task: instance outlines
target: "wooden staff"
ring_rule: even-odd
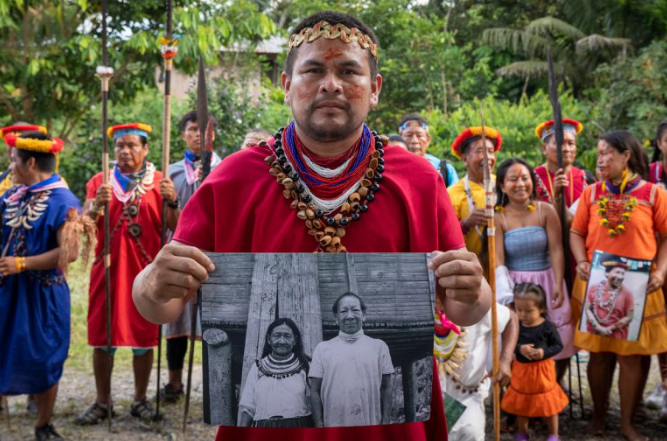
[[[554,123],[554,133],[557,149],[557,161],[559,169],[563,169],[563,155],[562,148],[564,141],[564,137],[562,115],[560,104],[554,67],[553,63],[551,45],[547,49],[548,80],[549,84],[549,98],[552,108]],[[573,278],[571,272],[569,236],[569,230],[567,224],[567,217],[568,211],[563,193],[559,201],[555,201],[560,216],[564,259],[564,278],[569,292],[572,292],[573,284]],[[582,381],[579,363],[578,353],[575,358],[577,365],[577,371],[580,399],[581,411],[582,419],[584,414],[584,409],[582,389]],[[572,388],[571,375],[568,376],[569,389],[568,393],[570,402],[570,418],[573,418],[572,393]],[[573,181],[570,185],[574,185]]]
[[[102,0],[102,65],[97,67],[96,73],[101,82],[102,110],[102,169],[103,185],[109,184],[109,158],[107,129],[108,125],[108,96],[110,79],[114,72],[113,68],[108,66],[107,33],[107,0]],[[113,356],[111,350],[111,281],[110,268],[111,264],[110,251],[110,241],[111,235],[110,230],[109,207],[108,201],[104,206],[104,238],[103,255],[105,282],[106,333],[106,348],[110,366],[113,361]],[[111,431],[111,418],[112,414],[111,405],[111,398],[109,398],[107,413],[107,422],[108,430]],[[111,397],[111,375],[108,376],[108,383],[109,397]]]
[[[480,109],[482,147],[484,154],[485,167],[483,168],[484,172],[485,208],[487,219],[488,255],[489,267],[489,275],[488,282],[491,288],[492,294],[491,314],[492,332],[492,380],[495,381],[499,371],[499,358],[498,335],[496,293],[495,280],[495,264],[496,260],[495,247],[495,229],[494,210],[496,198],[494,184],[491,178],[489,167],[489,157],[486,142],[483,109]],[[500,441],[500,386],[498,382],[494,382],[493,386],[493,405],[494,427],[494,436],[496,441]]]
[[[202,167],[202,182],[209,175],[211,168],[211,161],[213,153],[213,126],[210,119],[208,111],[207,91],[204,61],[200,54],[199,63],[197,93],[197,119],[200,132],[200,155]],[[188,365],[188,377],[186,390],[185,403],[182,426],[184,434],[187,426],[187,420],[191,395],[193,363],[194,359],[194,349],[196,341],[196,331],[198,304],[201,297],[201,290],[199,290],[194,300],[191,318],[190,341]]]
[[[162,47],[162,56],[164,60],[165,79],[164,86],[163,132],[162,133],[162,166],[163,178],[169,178],[170,146],[171,118],[171,75],[173,67],[173,60],[177,52],[176,43],[173,39],[173,19],[172,0],[167,0],[167,11],[166,38],[161,39]],[[158,326],[158,333],[157,360],[157,376],[156,383],[157,399],[154,420],[160,419],[160,404],[161,400],[160,393],[161,360],[162,326]],[[161,228],[161,248],[166,244],[168,235],[167,220],[168,204],[166,200],[162,200],[162,205]]]

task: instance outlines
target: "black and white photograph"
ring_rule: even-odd
[[[201,298],[204,366],[204,422],[217,425],[279,428],[364,426],[423,421],[429,419],[433,376],[433,312],[435,297],[435,279],[428,267],[429,254],[209,254],[217,267],[202,288]]]
[[[646,291],[649,279],[652,262],[633,259],[602,252],[595,250],[591,264],[591,270],[585,298],[580,327],[580,331],[596,334],[620,340],[638,341],[646,302]]]

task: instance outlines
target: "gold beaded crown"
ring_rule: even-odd
[[[320,38],[324,38],[332,40],[339,39],[345,43],[358,43],[362,49],[368,49],[377,61],[377,45],[372,41],[371,37],[365,34],[356,28],[349,28],[342,24],[338,24],[332,25],[326,21],[320,21],[311,28],[304,28],[297,34],[291,35],[288,46],[287,54],[289,54],[292,48],[300,46],[304,41],[310,43]]]

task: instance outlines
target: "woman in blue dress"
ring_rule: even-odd
[[[4,140],[11,148],[12,172],[15,185],[0,198],[0,222],[1,229],[0,256],[0,395],[34,394],[38,411],[35,435],[37,440],[63,440],[50,422],[59,382],[68,353],[70,337],[70,295],[63,269],[77,257],[81,231],[93,232],[80,215],[81,205],[59,175],[54,173],[56,166],[56,155],[62,148],[62,140],[54,140],[40,132],[27,132],[19,136],[7,135]]]

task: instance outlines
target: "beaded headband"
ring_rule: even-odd
[[[629,269],[629,265],[626,263],[619,261],[614,260],[610,260],[603,263],[601,264],[605,267],[606,271],[610,271],[615,268],[621,268],[626,270]]]
[[[420,127],[427,131],[428,133],[428,125],[427,123],[423,123],[417,120],[409,120],[400,125],[399,129],[399,133],[403,132],[405,130],[409,127]]]
[[[297,34],[291,35],[288,46],[287,54],[289,54],[292,48],[300,46],[304,41],[310,43],[320,38],[324,38],[332,40],[339,39],[345,43],[350,43],[357,42],[362,49],[368,49],[377,61],[377,46],[370,37],[356,28],[349,28],[342,24],[338,24],[332,25],[326,21],[321,21],[310,28],[304,28]]]
[[[14,133],[10,133],[5,136],[5,141],[10,147],[19,149],[45,153],[57,153],[61,151],[64,144],[62,140],[58,138],[54,138],[53,140],[41,140],[30,138],[25,138],[17,137]]]
[[[535,130],[535,133],[540,140],[543,141],[549,136],[555,133],[555,122],[552,120],[543,123],[537,126]],[[571,119],[562,119],[563,127],[563,131],[573,133],[577,135],[582,131],[583,125],[578,121]]]
[[[110,138],[116,139],[123,136],[130,135],[134,135],[143,136],[148,138],[148,134],[152,133],[152,129],[150,125],[139,123],[133,123],[131,124],[126,124],[113,126],[108,129],[107,133]]]

